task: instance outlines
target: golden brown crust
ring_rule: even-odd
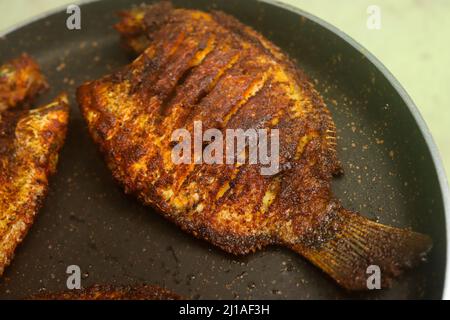
[[[245,253],[268,243],[298,240],[329,215],[325,209],[331,200],[329,185],[332,173],[339,167],[334,148],[327,139],[335,134],[330,131],[334,126],[324,103],[307,79],[281,51],[253,30],[225,14],[216,12],[210,14],[199,11],[182,9],[169,9],[165,3],[156,12],[154,4],[147,12],[138,14],[140,23],[157,20],[146,34],[152,43],[144,53],[130,65],[114,75],[83,85],[78,91],[79,102],[94,138],[105,153],[109,165],[118,181],[122,183],[127,191],[135,194],[146,203],[160,209],[167,217],[198,237],[207,239],[229,252]],[[245,165],[238,168],[232,165],[200,166],[183,165],[173,166],[170,162],[170,135],[173,130],[184,127],[191,131],[194,120],[203,121],[203,130],[215,127],[223,129],[264,127],[280,129],[280,148],[282,172],[275,177],[260,176],[258,166]],[[138,13],[135,8],[117,29],[123,31],[131,16]],[[264,204],[272,189],[277,193],[270,204]],[[307,198],[297,190],[311,190]],[[162,7],[166,15],[160,15]],[[288,223],[291,227],[283,229]]]
[[[48,85],[44,77],[41,73],[38,64],[30,57],[26,54],[22,54],[21,56],[1,66],[0,67],[0,112],[18,105],[30,104],[35,97],[44,90],[48,88]]]
[[[180,296],[165,289],[152,285],[130,286],[95,285],[85,289],[68,291],[57,293],[45,293],[32,296],[27,300],[181,300]]]
[[[47,192],[49,176],[55,172],[59,151],[63,144],[67,128],[68,116],[67,94],[62,94],[51,103],[42,107],[30,110],[16,109],[3,111],[0,115],[0,276],[13,257],[15,249],[25,236],[41,206]],[[10,90],[11,99],[2,101],[7,101],[6,107],[10,108],[33,99],[43,85],[43,78],[37,66],[30,62],[29,57],[25,55],[10,64],[18,67],[16,75],[7,81],[9,87],[2,87],[3,93],[9,97],[6,90]],[[17,61],[22,61],[24,68],[19,71],[21,63]]]
[[[371,261],[370,253],[360,256],[360,265],[350,259],[340,260],[327,250],[336,246],[326,246],[341,234],[359,238],[357,233],[346,232],[352,220],[346,219],[340,204],[331,193],[331,178],[340,168],[335,149],[335,126],[323,99],[302,71],[277,47],[251,28],[220,12],[207,13],[195,10],[175,9],[163,3],[131,10],[117,28],[122,34],[125,42],[146,36],[148,46],[134,62],[117,72],[98,80],[86,83],[78,89],[77,98],[93,139],[99,145],[116,180],[124,186],[126,192],[134,194],[145,204],[152,206],[184,230],[231,253],[244,254],[270,244],[278,244],[287,246],[312,260],[320,255],[330,257],[329,263],[349,262],[340,269],[347,273],[338,279],[333,266],[327,269],[324,265],[316,264],[331,275],[342,285],[357,289],[364,285],[364,281],[350,281],[352,264],[359,266]],[[221,130],[258,128],[279,129],[280,163],[281,172],[273,176],[260,175],[261,165],[193,164],[175,165],[171,160],[171,134],[176,129],[185,128],[193,135],[193,121],[202,121],[203,129],[216,128]],[[425,252],[430,246],[429,239],[412,235],[410,243],[419,243],[416,247]],[[407,268],[408,261],[391,261],[385,251],[386,263],[382,265],[387,271],[394,263]],[[358,227],[383,228],[355,220]],[[320,246],[326,248],[319,254],[309,251]],[[142,51],[142,46],[135,46],[133,50]],[[388,242],[382,249],[396,244]],[[375,236],[366,241],[376,241]],[[359,267],[358,274],[365,271]]]

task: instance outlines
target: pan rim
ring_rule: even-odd
[[[413,117],[424,139],[432,158],[433,164],[436,171],[441,191],[445,217],[446,239],[446,261],[442,299],[446,300],[450,300],[450,265],[449,261],[450,253],[449,239],[450,225],[450,192],[448,180],[439,150],[426,123],[417,106],[407,92],[395,77],[378,58],[358,42],[338,28],[322,19],[295,6],[276,0],[255,0],[255,1],[274,6],[306,18],[316,23],[322,27],[336,35],[369,60],[382,74],[400,96],[405,103]],[[32,23],[46,18],[54,14],[60,13],[67,8],[68,4],[64,4],[19,22],[3,30],[0,30],[0,38],[4,38],[9,34],[14,32]],[[81,5],[103,1],[105,0],[79,0],[70,4]]]

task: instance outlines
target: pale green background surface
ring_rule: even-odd
[[[405,88],[419,108],[437,143],[447,171],[450,172],[450,22],[450,0],[289,0],[282,1],[298,7],[315,15],[334,25],[355,39],[371,52],[389,69]],[[60,6],[77,2],[65,0],[0,0],[0,31],[36,15]],[[378,5],[381,10],[381,21],[382,25],[380,30],[369,30],[366,25],[368,16],[367,9],[370,5]]]

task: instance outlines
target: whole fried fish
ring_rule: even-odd
[[[22,107],[32,99],[47,85],[36,64],[28,56],[24,55],[0,68],[0,104],[4,109],[0,114],[0,276],[13,257],[15,249],[25,236],[33,221],[44,199],[47,192],[49,176],[55,172],[59,151],[63,144],[66,132],[68,117],[67,95],[63,94],[47,105],[34,109],[29,110]]]
[[[371,265],[379,266],[382,273],[382,285],[386,286],[406,268],[412,267],[421,261],[431,246],[431,239],[426,235],[378,224],[344,208],[331,192],[331,178],[341,170],[336,154],[336,130],[329,111],[322,98],[302,71],[278,48],[248,26],[223,13],[171,8],[171,4],[164,3],[138,8],[122,14],[123,20],[116,26],[128,47],[141,55],[129,65],[115,73],[82,85],[77,92],[79,104],[94,141],[98,144],[115,178],[127,192],[134,194],[145,204],[157,209],[184,230],[233,254],[246,254],[271,244],[288,247],[305,257],[328,274],[343,287],[356,290],[367,289],[367,268]],[[192,134],[195,121],[202,121],[203,129],[217,128],[221,130],[260,128],[279,129],[280,173],[268,177],[260,174],[261,165],[247,164],[175,164],[171,159],[172,146],[171,135],[176,129],[185,128]]]
[[[0,112],[14,107],[18,105],[30,104],[37,95],[49,87],[44,77],[41,73],[38,64],[30,57],[26,54],[22,54],[21,56],[6,63],[0,66]]]
[[[35,295],[29,298],[29,300],[181,300],[180,296],[160,287],[151,285],[133,286],[122,286],[100,285],[95,285],[85,289],[68,291],[57,293],[46,293]]]

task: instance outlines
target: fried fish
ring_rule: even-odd
[[[354,290],[367,290],[367,268],[371,265],[379,266],[382,273],[382,286],[389,286],[393,278],[422,261],[431,247],[431,239],[425,235],[376,223],[344,208],[331,192],[332,176],[342,170],[336,152],[336,129],[330,113],[320,95],[302,71],[277,47],[251,28],[223,13],[173,8],[169,3],[134,8],[122,14],[123,20],[116,26],[127,46],[140,55],[131,64],[112,74],[95,81],[88,82],[78,88],[77,98],[91,135],[100,148],[115,178],[129,194],[134,194],[145,204],[157,209],[164,216],[195,237],[206,240],[229,253],[243,255],[269,245],[285,246],[300,254],[324,271],[343,287]],[[280,173],[269,176],[260,175],[260,164],[174,164],[171,157],[172,146],[171,135],[176,129],[185,128],[192,134],[195,121],[201,121],[204,129],[217,128],[221,130],[260,128],[279,129]]]
[[[22,54],[21,56],[6,63],[0,67],[0,112],[14,107],[18,105],[30,104],[37,95],[49,87],[44,77],[41,73],[38,64],[30,57],[26,54]]]
[[[4,109],[0,114],[0,277],[13,257],[15,249],[23,239],[34,220],[47,192],[49,176],[55,172],[59,151],[63,144],[66,132],[68,117],[67,95],[63,94],[47,105],[34,109],[23,108],[47,85],[36,64],[28,56],[24,55],[0,68],[0,104]]]
[[[29,300],[181,300],[180,296],[160,287],[151,285],[133,286],[122,286],[100,285],[95,285],[85,289],[68,291],[59,293],[46,293],[35,295],[29,298]]]

